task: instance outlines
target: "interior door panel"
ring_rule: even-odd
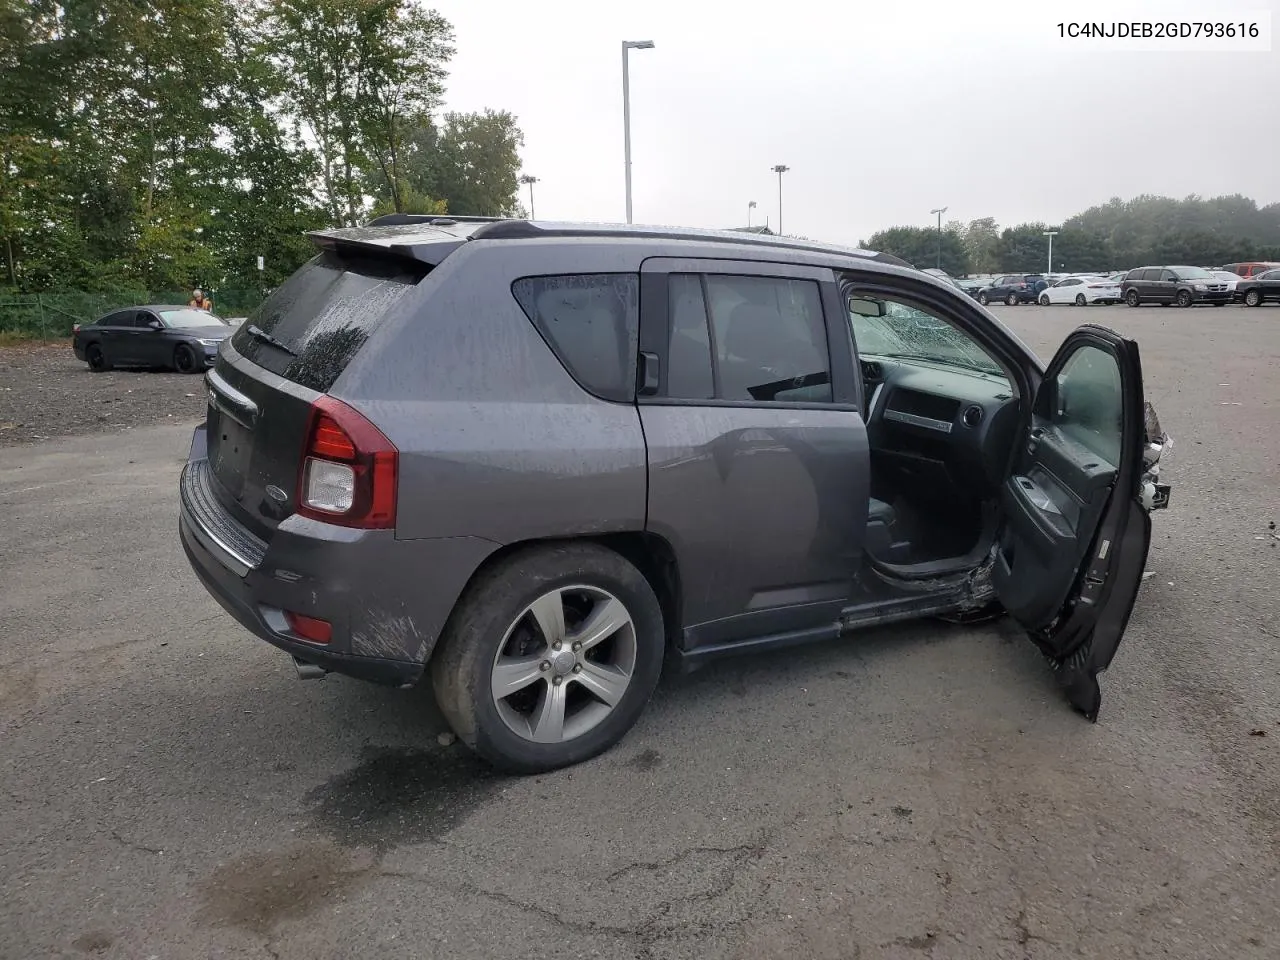
[[[1094,721],[1102,699],[1097,675],[1108,667],[1122,638],[1135,600],[1150,543],[1150,520],[1141,498],[1146,421],[1138,344],[1106,328],[1088,324],[1071,333],[1051,363],[1036,395],[1031,420],[1012,472],[1000,491],[1004,521],[992,570],[992,583],[1002,604],[1057,667],[1059,679],[1073,707]]]
[[[1002,505],[1006,518],[995,570],[1005,608],[1030,630],[1047,626],[1065,604],[1090,541],[1086,534],[1095,527],[1111,493],[1117,471],[1053,426],[1044,426],[1032,439],[1022,468],[1007,480],[1002,491]]]

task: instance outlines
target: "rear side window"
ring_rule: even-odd
[[[253,362],[290,381],[326,393],[383,320],[425,274],[427,267],[391,259],[349,257],[327,252],[302,267],[268,297],[237,329],[232,341],[236,350]],[[279,346],[251,333],[253,327],[281,342]]]
[[[634,397],[638,323],[639,284],[637,274],[590,274],[531,277],[516,281],[512,288],[516,300],[570,374],[585,389],[599,398],[616,401],[631,401]]]

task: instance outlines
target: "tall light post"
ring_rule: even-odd
[[[632,223],[631,150],[630,135],[629,74],[629,52],[633,49],[651,49],[656,46],[652,40],[644,41],[622,41],[622,75],[624,126],[624,151],[626,206],[626,223]]]
[[[752,220],[751,212],[757,205],[756,201],[753,200],[748,202],[748,208],[747,227],[750,228],[751,226],[751,218]]]
[[[1055,230],[1050,230],[1043,233],[1048,239],[1048,269],[1047,273],[1052,273],[1053,269],[1052,264],[1053,260],[1052,255],[1052,251],[1053,237],[1057,235],[1060,232]]]
[[[778,195],[779,223],[778,235],[783,237],[783,221],[782,212],[783,208],[782,193],[782,175],[790,170],[788,166],[780,164],[772,167],[772,171],[778,174]]]
[[[942,226],[942,215],[949,209],[946,207],[930,210],[930,214],[937,214],[937,239],[936,268],[940,270]]]
[[[530,205],[530,220],[536,220],[534,204],[534,194],[533,185],[538,181],[538,177],[526,174],[519,177],[519,183],[528,185],[529,189]]]

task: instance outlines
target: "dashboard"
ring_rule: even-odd
[[[862,355],[861,370],[869,400],[865,417],[870,447],[883,479],[943,497],[959,495],[980,499],[994,495],[1002,484],[1018,419],[1019,404],[1010,385],[1004,377],[921,360]]]

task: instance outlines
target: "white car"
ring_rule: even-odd
[[[1210,271],[1215,281],[1226,284],[1227,289],[1230,293],[1233,301],[1237,299],[1236,291],[1237,285],[1243,278],[1231,271],[1215,270]]]
[[[1070,276],[1062,279],[1042,291],[1038,299],[1039,304],[1045,306],[1058,304],[1085,305],[1117,303],[1121,302],[1120,284],[1099,276]]]

